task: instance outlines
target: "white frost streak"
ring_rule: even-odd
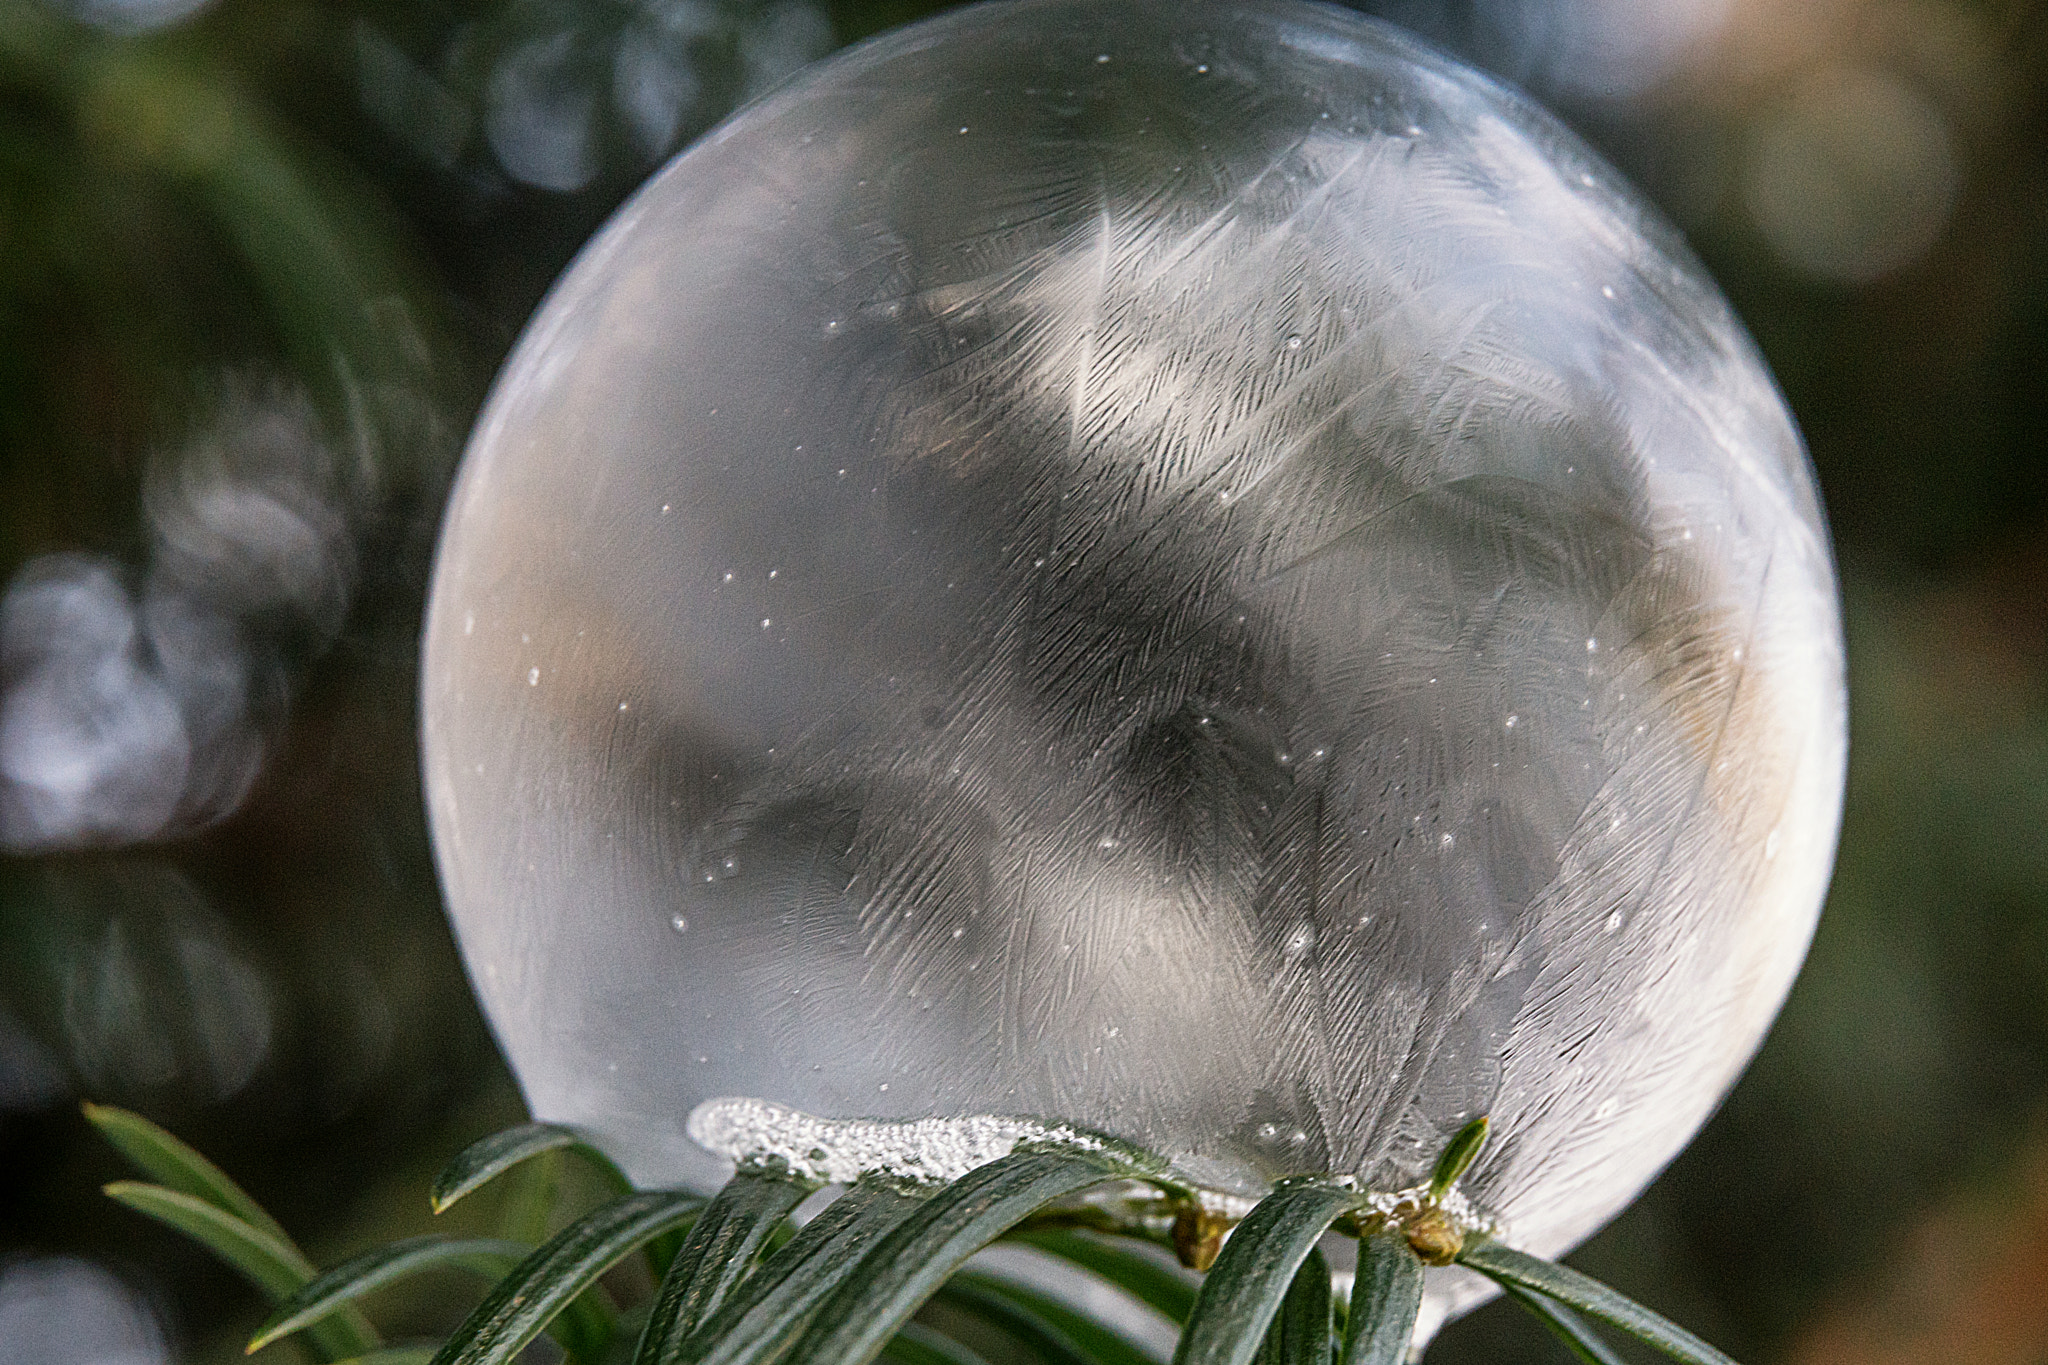
[[[1101,1151],[1107,1146],[1101,1139],[1067,1126],[1014,1117],[980,1116],[899,1121],[822,1119],[764,1100],[720,1097],[700,1104],[687,1119],[686,1134],[701,1147],[733,1163],[781,1164],[801,1178],[840,1185],[873,1175],[919,1184],[944,1185],[1027,1144],[1052,1144],[1080,1151]]]

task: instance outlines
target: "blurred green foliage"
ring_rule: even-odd
[[[441,495],[487,379],[548,283],[636,182],[739,102],[825,50],[937,8],[921,0],[186,0],[0,0],[0,583],[49,587],[41,603],[147,642],[158,747],[182,764],[172,789],[128,788],[119,809],[37,824],[0,803],[0,1203],[0,1267],[61,1254],[102,1262],[156,1306],[182,1359],[228,1360],[263,1310],[203,1254],[97,1198],[118,1165],[77,1116],[80,1096],[141,1107],[217,1158],[303,1239],[316,1261],[427,1226],[426,1179],[471,1137],[517,1117],[517,1101],[467,992],[436,896],[416,777],[414,675],[418,621]],[[1625,82],[1588,15],[1626,28],[1625,7],[1567,0],[1388,2],[1374,7],[1534,88],[1640,183],[1686,231],[1761,342],[1807,433],[1835,525],[1849,611],[1854,749],[1840,868],[1812,959],[1775,1034],[1721,1114],[1656,1187],[1576,1260],[1748,1359],[1867,1360],[1831,1323],[1884,1312],[1913,1238],[1971,1200],[2005,1211],[1984,1224],[2004,1255],[2048,1257],[2038,1166],[2048,1091],[2048,224],[2048,9],[2032,0],[1774,0],[1677,7],[1718,19]],[[1447,1331],[1432,1360],[1564,1358],[1517,1316],[1487,1309]],[[2048,1355],[2048,1280],[2004,1306],[2011,1349],[1944,1348],[1985,1360]],[[451,1326],[449,1305],[419,1294],[393,1310],[423,1330]],[[30,667],[0,645],[0,684]]]

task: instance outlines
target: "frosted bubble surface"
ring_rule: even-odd
[[[426,772],[444,884],[472,977],[537,1115],[595,1128],[641,1180],[715,1182],[723,1163],[684,1130],[701,1103],[734,1095],[833,1121],[1021,1115],[1104,1133],[1164,1156],[1180,1179],[1242,1197],[1294,1172],[1334,1171],[1386,1192],[1412,1187],[1467,1118],[1490,1113],[1495,1136],[1462,1188],[1525,1249],[1559,1252],[1620,1208],[1693,1132],[1749,1057],[1804,954],[1832,854],[1845,750],[1840,640],[1830,557],[1804,450],[1752,344],[1676,237],[1566,131],[1528,103],[1377,23],[1309,5],[1023,0],[953,13],[829,60],[739,115],[645,186],[565,275],[508,364],[467,452],[438,564],[424,659]]]

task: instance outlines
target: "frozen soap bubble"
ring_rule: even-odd
[[[505,369],[466,458],[438,564],[425,657],[426,768],[442,872],[470,972],[537,1115],[594,1128],[641,1180],[714,1183],[721,1164],[684,1132],[700,1103],[733,1095],[825,1120],[1023,1117],[1095,1129],[1165,1156],[1185,1180],[1245,1196],[1292,1172],[1348,1172],[1383,1190],[1415,1182],[1464,1120],[1489,1113],[1495,1137],[1462,1188],[1526,1250],[1555,1253],[1620,1208],[1703,1120],[1758,1043],[1807,945],[1834,843],[1845,745],[1841,647],[1829,552],[1803,447],[1750,341],[1677,237],[1571,135],[1528,102],[1377,23],[1309,4],[1023,0],[951,13],[829,60],[740,114],[643,188],[563,278]]]

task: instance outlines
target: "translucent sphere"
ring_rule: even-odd
[[[1566,130],[1518,96],[1371,20],[1295,1],[1020,0],[951,13],[837,56],[742,112],[639,191],[560,282],[504,371],[469,449],[441,545],[425,651],[426,769],[442,873],[470,973],[537,1115],[595,1128],[641,1179],[712,1183],[720,1165],[685,1137],[684,1119],[710,1097],[752,1096],[823,1117],[1038,1116],[1097,1127],[1166,1156],[1188,1181],[1244,1195],[1289,1172],[1334,1171],[1388,1190],[1414,1182],[1465,1119],[1489,1113],[1495,1136],[1464,1189],[1523,1248],[1555,1253],[1622,1207],[1707,1115],[1760,1040],[1806,949],[1833,849],[1845,752],[1841,646],[1829,550],[1803,447],[1750,341],[1678,238]]]

